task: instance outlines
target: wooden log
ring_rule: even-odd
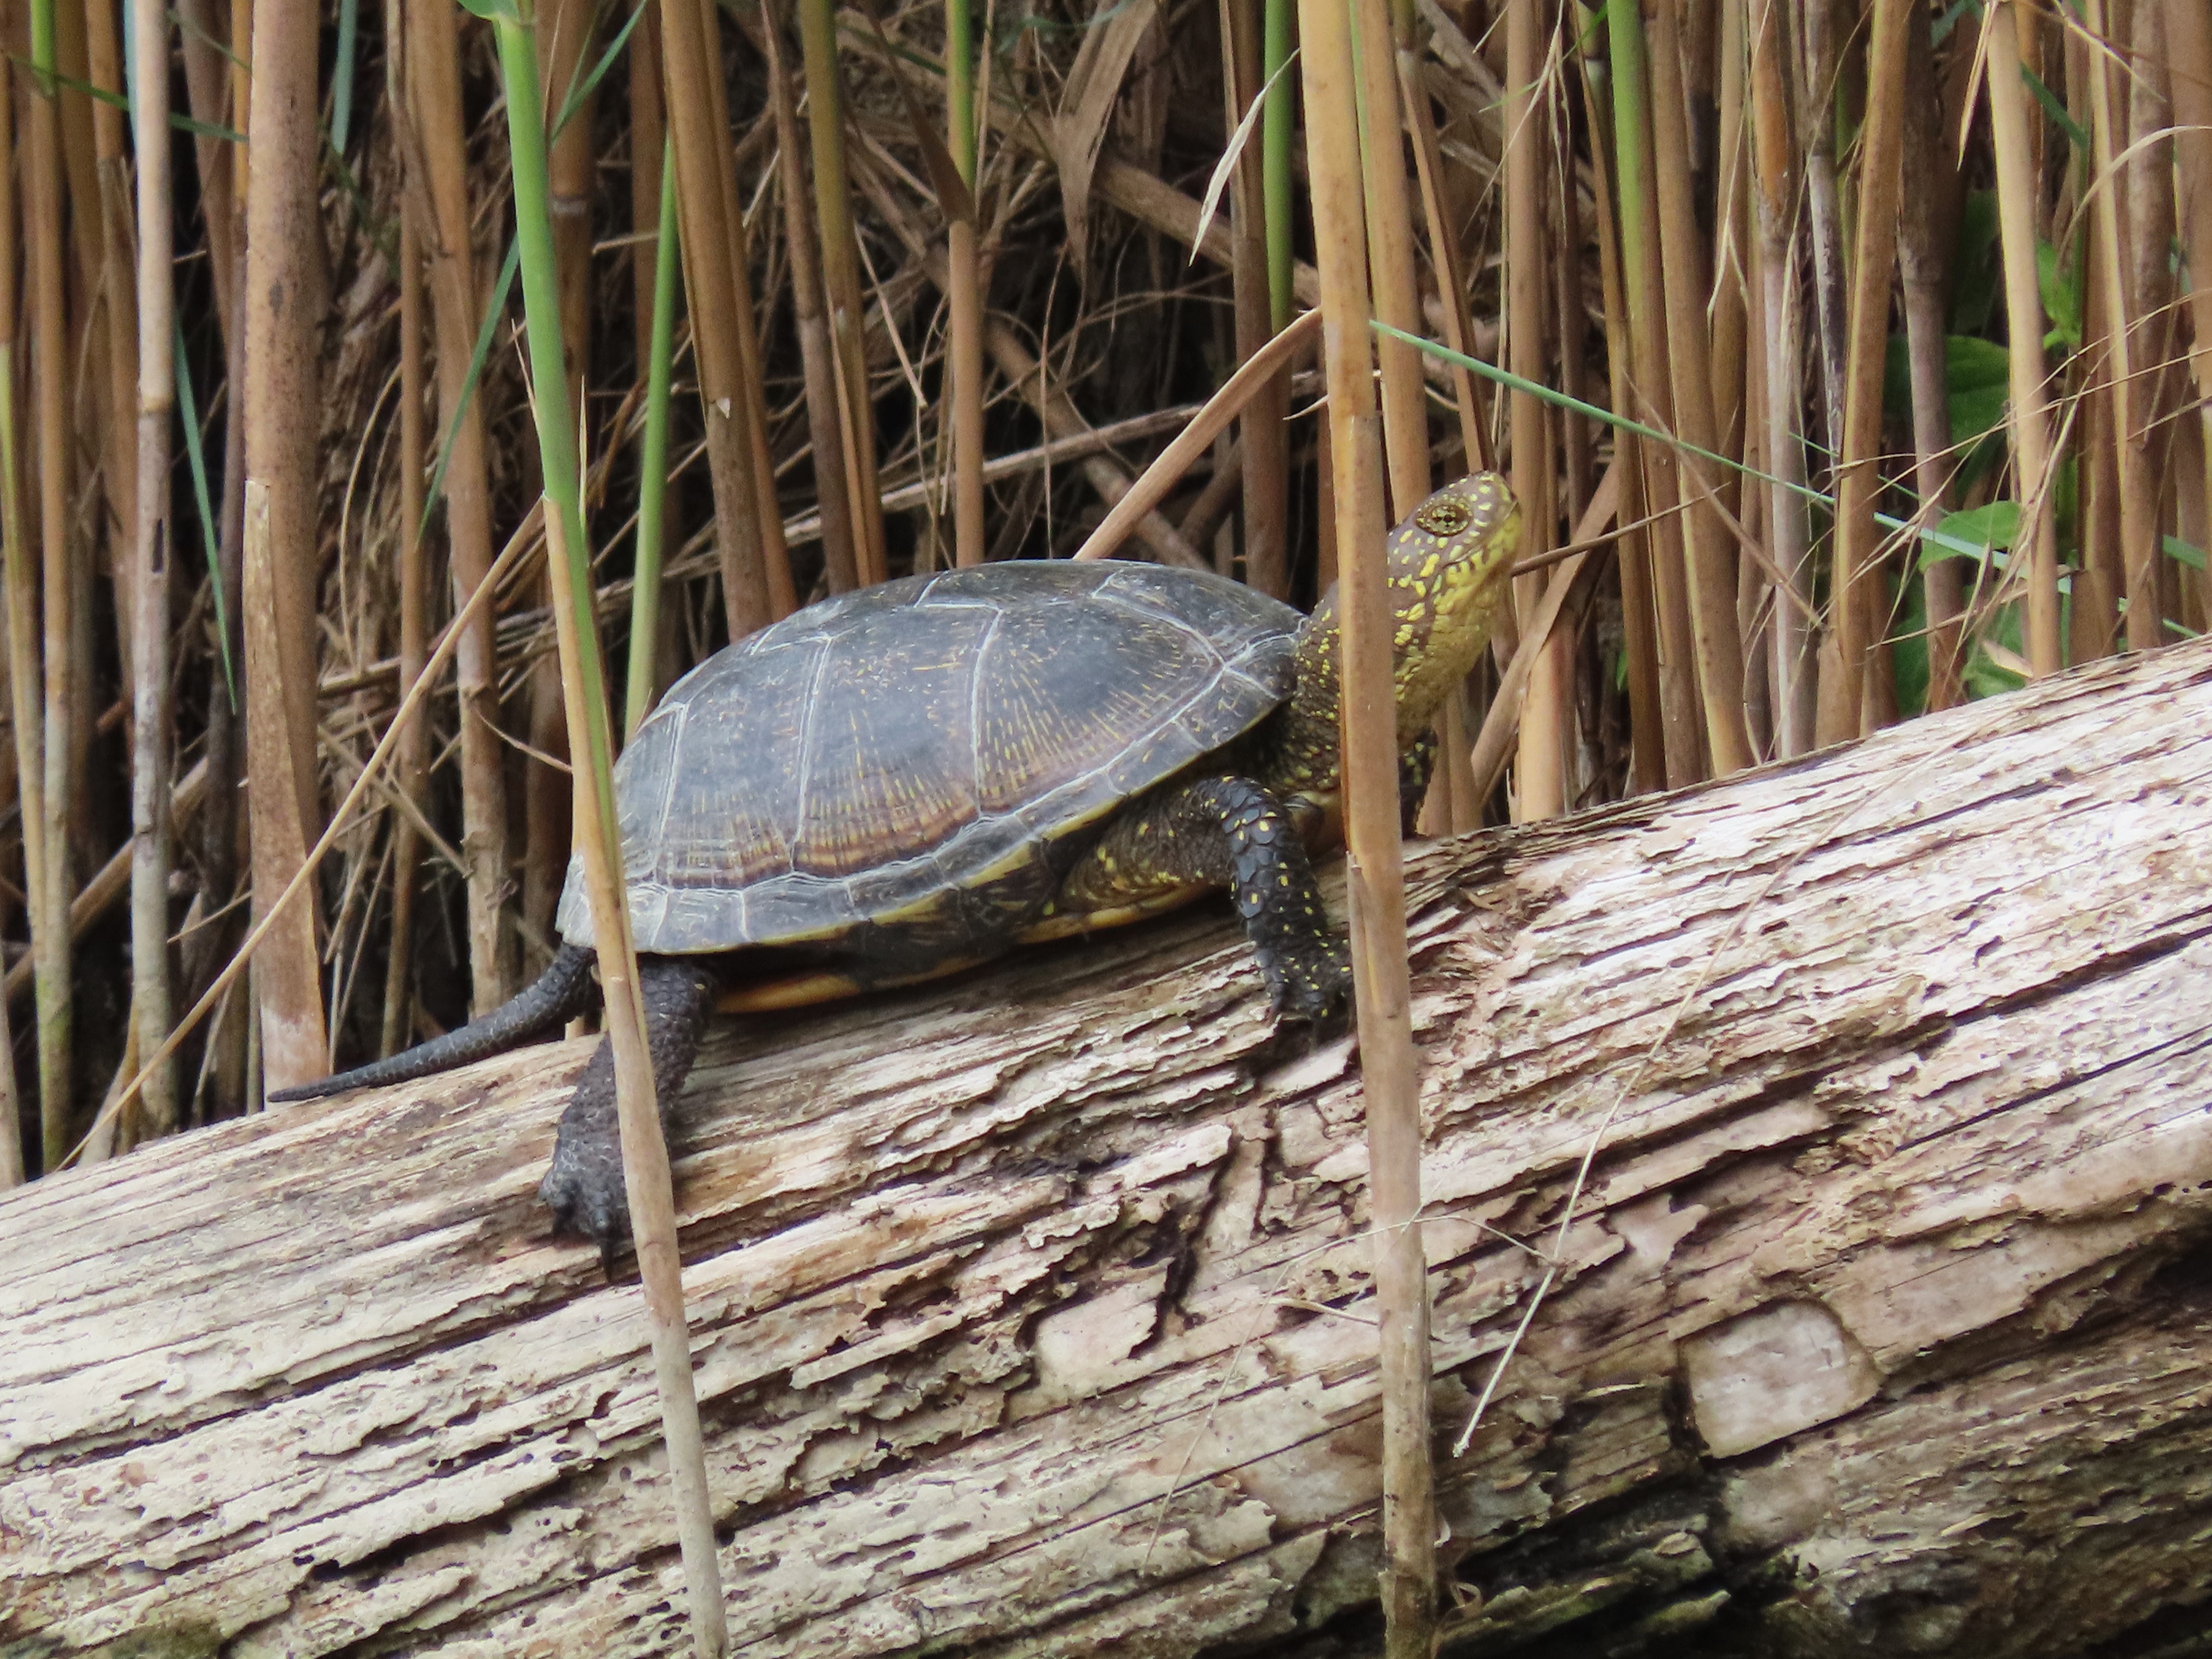
[[[1720,786],[1419,850],[1408,862],[1416,1032],[1423,1047],[1441,1511],[1468,1651],[1643,1651],[1673,1632],[1752,1653],[2057,1655],[2189,1619],[2212,1580],[2212,1288],[2194,1260],[2212,1218],[2212,645],[2114,661]],[[717,1030],[687,1099],[678,1174],[695,1349],[735,1651],[752,1655],[1194,1653],[1219,1643],[1287,1645],[1375,1595],[1378,1431],[1356,1066],[1347,1043],[1279,1032],[1231,921],[1212,908],[870,1003]],[[0,1196],[0,1653],[625,1655],[682,1651],[679,1585],[637,1287],[603,1282],[591,1248],[551,1241],[533,1192],[581,1045],[563,1044],[418,1085],[227,1122]],[[1462,1453],[1452,1445],[1509,1351],[1490,1411]]]

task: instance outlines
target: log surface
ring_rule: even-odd
[[[1440,1470],[1464,1651],[1660,1651],[1686,1632],[1791,1654],[2071,1655],[2212,1595],[2212,1286],[2194,1264],[2212,1217],[2212,647],[2097,667],[1782,768],[1547,826],[1417,848],[1409,862],[1416,1031],[1422,1047]],[[677,1169],[686,1282],[737,1654],[1172,1654],[1289,1641],[1375,1595],[1378,1426],[1356,1055],[1277,1030],[1233,922],[1213,908],[863,1006],[717,1029],[687,1096]],[[429,1081],[222,1124],[0,1197],[0,1656],[129,1646],[143,1653],[642,1655],[688,1650],[638,1289],[604,1281],[590,1247],[552,1242],[533,1191],[584,1044],[557,1044]],[[1451,1449],[1545,1279],[1549,1284],[1466,1451]]]

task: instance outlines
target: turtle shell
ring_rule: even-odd
[[[1231,743],[1290,695],[1297,611],[1241,585],[1206,573],[1124,562],[1012,562],[890,582],[811,606],[709,658],[672,687],[620,758],[615,774],[630,920],[639,951],[672,955],[826,942],[873,959],[884,975],[908,974],[1000,948],[1049,900],[1064,872],[1121,804]],[[556,923],[564,939],[588,948],[592,927],[579,860],[572,860]]]

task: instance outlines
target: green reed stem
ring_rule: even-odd
[[[644,430],[641,453],[629,653],[623,726],[625,738],[637,730],[656,695],[672,377],[673,323],[679,255],[672,139],[665,139]]]

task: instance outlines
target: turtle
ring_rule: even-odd
[[[1310,616],[1214,573],[1127,562],[1029,559],[922,574],[850,592],[805,608],[714,653],[671,687],[614,769],[623,866],[653,1067],[665,1125],[691,1066],[710,1007],[752,1013],[799,1006],[953,974],[1016,947],[1127,923],[1229,888],[1276,1012],[1292,1020],[1324,1018],[1349,991],[1347,957],[1326,919],[1310,860],[1340,839],[1337,596],[1332,587]],[[1508,592],[1521,515],[1504,481],[1485,472],[1437,490],[1390,533],[1387,546],[1401,782],[1410,799],[1425,781],[1431,715],[1483,650]],[[507,1049],[586,1011],[594,1000],[593,926],[579,859],[572,859],[555,921],[561,944],[540,978],[473,1023],[395,1056],[269,1097],[281,1103],[414,1079]],[[560,1233],[587,1236],[609,1253],[628,1233],[610,1042],[603,1038],[575,1084],[540,1191]]]

